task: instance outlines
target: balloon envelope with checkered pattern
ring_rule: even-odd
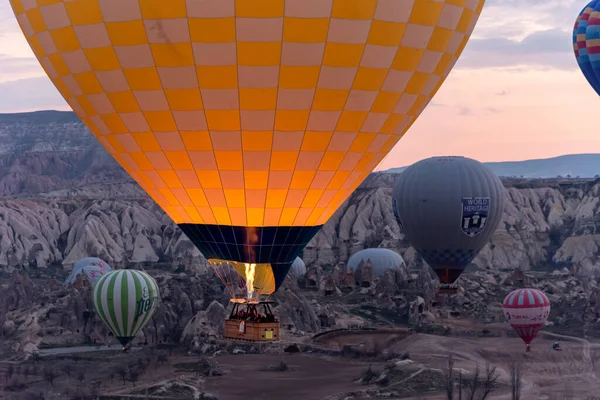
[[[274,287],[279,286],[293,262],[311,238],[402,137],[439,89],[463,50],[482,10],[483,0],[10,0],[14,13],[36,57],[63,97],[104,147],[181,228],[208,259],[272,265]]]

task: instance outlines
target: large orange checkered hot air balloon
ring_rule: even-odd
[[[402,137],[440,87],[465,46],[479,16],[485,0],[9,0],[20,25],[36,57],[61,94],[98,140],[180,227],[206,257],[217,267],[226,261],[246,278],[255,277],[249,291],[267,294],[276,291],[293,262],[311,238]]]

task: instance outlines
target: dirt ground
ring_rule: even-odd
[[[319,338],[322,345],[334,347],[351,344],[382,342],[390,343],[386,350],[399,354],[406,352],[410,355],[410,359],[431,368],[442,369],[446,366],[448,351],[455,354],[455,367],[471,373],[479,363],[481,370],[488,363],[497,367],[501,381],[508,384],[510,363],[514,360],[522,362],[524,372],[522,395],[522,399],[600,399],[598,392],[600,385],[600,363],[595,363],[600,357],[600,343],[592,342],[584,339],[543,332],[532,344],[532,352],[524,353],[524,343],[518,338],[501,336],[497,337],[483,337],[461,338],[419,334],[409,335],[404,339],[395,343],[384,335],[368,333],[335,334]],[[505,390],[500,390],[488,399],[511,399],[510,394]],[[502,324],[498,326],[487,325],[489,330],[502,332],[508,329]],[[551,344],[560,341],[562,351],[554,351]],[[430,399],[446,399],[442,395],[426,397]],[[465,323],[460,323],[464,327],[469,325]]]
[[[184,381],[198,392],[206,392],[217,396],[219,400],[248,399],[322,400],[329,397],[350,392],[357,393],[378,388],[374,386],[360,386],[355,380],[371,363],[374,370],[381,369],[384,362],[362,361],[306,353],[288,354],[251,354],[225,355],[213,357],[225,375],[213,377],[205,377],[181,369],[177,365],[195,363],[200,357],[174,353],[165,363],[154,361],[150,363],[133,387],[132,382],[123,382],[118,375],[109,378],[116,365],[128,365],[134,357],[148,357],[146,350],[128,354],[110,353],[87,354],[80,357],[71,377],[62,374],[57,377],[52,390],[41,372],[49,365],[59,372],[63,364],[71,362],[63,353],[60,360],[41,360],[33,373],[33,363],[19,366],[15,375],[22,374],[24,369],[30,369],[29,376],[25,376],[26,386],[23,390],[53,394],[45,398],[66,398],[65,387],[69,388],[69,395],[79,387],[89,387],[97,384],[101,394],[114,394],[143,393],[161,384],[167,385],[171,382]],[[462,369],[468,374],[478,365],[484,370],[486,363],[496,366],[502,383],[508,384],[509,366],[513,360],[521,361],[524,369],[522,399],[561,399],[597,399],[600,386],[600,365],[595,362],[600,356],[600,344],[585,339],[563,336],[542,332],[532,345],[532,352],[524,353],[524,345],[520,339],[506,336],[504,326],[486,325],[497,337],[460,337],[411,334],[406,330],[338,332],[319,337],[312,345],[327,349],[340,349],[345,345],[363,345],[388,354],[408,354],[412,361],[425,369],[444,369],[449,351],[455,354],[455,367]],[[509,400],[511,396],[505,386],[492,394],[488,399]],[[268,370],[283,360],[289,366],[287,371]],[[420,399],[441,400],[445,397],[441,393],[413,398]],[[26,398],[14,396],[18,393],[3,389],[0,398]],[[563,350],[559,352],[552,350],[552,344],[558,340]],[[85,381],[78,382],[77,371],[85,371]],[[6,373],[8,364],[0,364],[0,373]]]
[[[443,367],[445,360],[443,354],[449,350],[457,355],[456,367],[469,371],[474,370],[476,363],[483,365],[487,362],[497,366],[502,380],[508,381],[510,364],[513,359],[522,361],[524,370],[522,397],[526,399],[587,399],[598,395],[599,381],[593,353],[600,347],[582,339],[575,341],[561,341],[562,351],[558,352],[551,349],[555,340],[564,338],[545,337],[539,338],[532,344],[532,352],[524,354],[524,346],[520,340],[511,338],[490,338],[462,339],[420,335],[409,339],[401,347],[410,354],[412,360],[434,367]],[[510,395],[490,397],[496,399],[510,399]]]
[[[329,348],[335,349],[339,349],[346,345],[358,345],[362,344],[368,346],[376,346],[381,349],[390,348],[394,343],[398,343],[410,335],[408,329],[389,329],[370,332],[350,331],[341,331],[335,332],[315,338],[312,343]]]
[[[226,375],[206,380],[205,387],[206,392],[216,395],[219,400],[236,400],[240,399],[271,400],[279,399],[294,400],[319,400],[334,394],[363,389],[358,384],[353,382],[365,369],[365,364],[343,360],[330,359],[299,354],[291,354],[284,357],[285,362],[291,370],[285,372],[265,371],[265,366],[278,364],[282,357],[275,355],[257,355],[225,356],[216,358],[222,367],[227,371]]]

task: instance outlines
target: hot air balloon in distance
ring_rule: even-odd
[[[352,271],[358,271],[361,263],[369,261],[373,264],[373,271],[377,277],[382,277],[388,270],[392,270],[396,271],[401,268],[406,266],[406,265],[403,259],[399,254],[392,250],[384,248],[367,248],[354,253],[349,259],[346,266],[347,270]]]
[[[307,271],[306,266],[303,260],[299,257],[297,257],[293,262],[291,268],[291,270],[295,278],[298,279],[302,278],[306,275]]]
[[[92,300],[97,314],[124,347],[128,345],[135,337],[138,332],[146,325],[158,308],[160,299],[158,284],[151,276],[144,272],[136,270],[114,270],[103,276],[94,287]]]
[[[504,205],[504,189],[500,180],[488,167],[477,161],[469,158],[449,156],[450,157],[434,157],[419,161],[402,172],[396,182],[393,192],[393,206],[409,242],[435,272],[441,281],[440,292],[448,294],[456,293],[457,288],[452,285],[485,245],[495,231],[501,221]]]
[[[583,74],[596,93],[600,96],[600,54],[597,43],[600,38],[600,1],[596,0],[591,0],[583,9],[579,14],[576,20],[573,31],[573,43],[575,58]]]
[[[530,351],[530,345],[546,322],[550,312],[550,303],[546,295],[540,290],[529,288],[522,288],[513,291],[507,295],[503,302],[503,312],[506,319],[526,345],[526,351]]]
[[[404,260],[399,254],[392,250],[384,248],[367,248],[354,253],[349,259],[346,266],[346,271],[353,271],[357,284],[364,287],[370,287],[372,275],[369,273],[363,275],[363,270],[360,269],[361,264],[369,262],[372,266],[374,275],[380,278],[385,275],[389,270],[395,273],[402,268],[406,267]]]
[[[38,1],[10,0],[16,18],[37,59],[66,101],[104,147],[178,225],[213,265],[230,264],[248,283],[246,299],[271,294],[281,285],[293,262],[317,231],[388,153],[419,116],[448,75],[468,41],[485,0],[113,0]]]
[[[73,265],[72,272],[66,280],[64,284],[66,286],[73,284],[77,281],[78,276],[83,275],[92,286],[93,287],[101,277],[112,270],[109,264],[97,257],[87,257],[79,260]]]

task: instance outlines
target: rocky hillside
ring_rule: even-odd
[[[489,244],[473,262],[483,268],[506,270],[518,268],[522,270],[549,270],[565,267],[572,267],[593,275],[600,272],[596,254],[598,249],[596,244],[600,236],[596,235],[596,228],[600,219],[600,181],[586,180],[555,180],[535,181],[504,179],[506,204],[503,219]],[[303,255],[306,261],[332,265],[347,259],[350,254],[365,247],[387,247],[399,251],[410,265],[415,259],[415,255],[393,217],[391,206],[391,188],[395,179],[394,174],[378,173],[372,175],[365,182],[337,212],[311,243]]]
[[[113,183],[132,182],[128,175],[100,145],[73,113],[52,111],[17,114],[0,114],[0,198],[29,196],[56,190],[76,188],[98,183],[106,184]]]
[[[70,265],[78,258],[88,255],[99,256],[116,265],[147,262],[171,263],[201,256],[190,243],[103,149],[72,113],[48,111],[32,113],[0,115],[0,195],[4,200],[0,201],[0,267],[6,271],[30,265],[39,267]],[[507,203],[503,222],[490,243],[474,262],[484,268],[527,270],[572,267],[587,274],[595,274],[597,269],[596,254],[599,237],[596,233],[599,195],[597,182],[589,180],[529,180],[505,179]],[[392,215],[391,206],[391,189],[396,175],[391,173],[377,173],[371,175],[330,220],[306,249],[304,257],[307,264],[331,267],[345,261],[353,252],[366,247],[387,247],[400,251],[411,267],[416,267],[414,252],[410,249]]]
[[[23,266],[34,265],[39,268],[50,266],[70,265],[79,258],[89,255],[98,256],[115,265],[124,265],[128,263],[161,262],[167,263],[200,256],[188,240],[154,203],[138,194],[139,199],[79,199],[71,192],[71,199],[13,199],[0,201],[0,266],[9,271]],[[544,270],[568,267],[594,277],[600,270],[597,256],[600,233],[595,231],[600,224],[599,201],[600,183],[592,181],[550,183],[546,186],[538,187],[517,182],[506,182],[506,206],[502,223],[489,244],[474,262],[481,267],[499,269]],[[392,215],[391,202],[391,188],[394,178],[391,174],[374,174],[348,200],[314,238],[305,251],[303,257],[306,263],[329,267],[345,261],[355,251],[368,247],[387,247],[398,251],[410,266],[414,266],[415,256]],[[97,186],[97,194],[110,198],[110,190]],[[83,188],[87,196],[91,191],[87,188]]]
[[[0,266],[2,290],[0,297],[0,323],[3,337],[17,350],[33,349],[67,339],[72,342],[106,338],[105,328],[94,318],[86,286],[62,290],[60,284],[77,258],[97,255],[113,265],[150,269],[160,283],[164,303],[143,340],[181,340],[200,347],[199,331],[218,334],[227,297],[200,253],[154,203],[129,178],[70,114],[52,112],[0,116],[0,197]],[[300,283],[291,277],[278,295],[278,315],[290,334],[351,325],[436,323],[465,312],[484,321],[500,320],[499,301],[516,285],[526,284],[547,290],[555,307],[552,316],[557,329],[580,334],[595,332],[600,297],[596,290],[600,267],[598,252],[600,244],[600,181],[575,179],[528,180],[504,179],[506,203],[502,224],[466,274],[460,279],[461,293],[440,307],[435,295],[436,281],[405,239],[391,212],[391,188],[397,175],[390,173],[374,173],[364,182],[313,239],[303,254],[309,273]],[[375,279],[368,264],[361,267],[368,287],[357,286],[354,277],[344,270],[344,263],[353,252],[368,247],[387,247],[400,253],[406,261],[407,269]]]

